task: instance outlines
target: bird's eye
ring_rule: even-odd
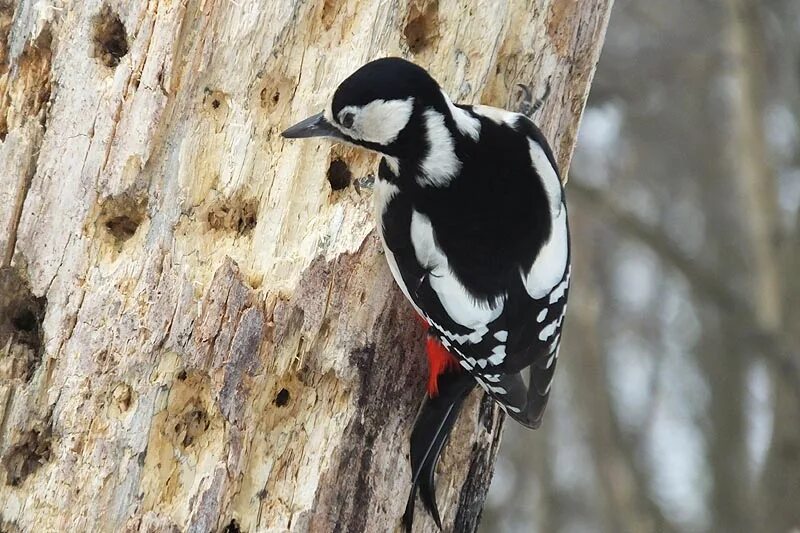
[[[340,122],[343,126],[347,128],[351,128],[353,126],[354,118],[354,114],[350,112],[345,112],[340,118]]]

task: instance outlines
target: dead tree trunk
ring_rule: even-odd
[[[402,54],[429,68],[455,99],[528,109],[543,98],[535,117],[552,140],[561,165],[566,167],[603,38],[611,0],[545,0],[496,4],[438,0],[346,1],[164,0],[0,1],[0,475],[0,531],[162,531],[388,531],[398,526],[410,482],[406,439],[424,388],[422,337],[381,256],[372,229],[370,193],[355,185],[377,166],[373,157],[324,143],[284,143],[277,132],[320,106],[343,77],[370,58]],[[439,493],[448,529],[474,531],[491,474],[502,422],[497,410],[475,393],[444,456]],[[419,530],[432,530],[432,522],[420,519]]]

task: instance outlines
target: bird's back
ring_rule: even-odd
[[[514,417],[527,426],[537,426],[541,420],[555,366],[568,289],[569,252],[563,191],[557,182],[558,197],[554,200],[552,179],[559,179],[552,154],[541,134],[527,117],[481,106],[463,109],[481,122],[479,138],[458,137],[454,151],[460,162],[460,171],[445,187],[396,187],[379,209],[387,255],[398,283],[448,349],[458,357],[463,367]],[[384,178],[392,178],[389,167],[382,167]],[[544,276],[528,275],[544,270]]]

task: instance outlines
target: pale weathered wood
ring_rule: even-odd
[[[252,0],[0,1],[0,379],[0,530],[170,531],[384,531],[398,527],[409,485],[408,434],[423,391],[424,369],[421,334],[388,272],[372,229],[370,193],[355,182],[374,171],[375,157],[324,142],[285,143],[277,132],[322,106],[338,81],[367,60],[384,55],[404,55],[429,68],[455,100],[529,109],[544,97],[534,117],[552,140],[561,165],[567,166],[607,22],[611,0],[479,2],[456,0],[269,2]],[[496,408],[475,393],[444,456],[438,493],[448,529],[474,530],[489,481],[502,423]],[[418,530],[432,530],[434,524],[418,512]]]

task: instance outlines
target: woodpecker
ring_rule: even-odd
[[[434,476],[436,464],[465,399],[477,384],[512,418],[531,429],[540,426],[556,368],[570,282],[570,241],[565,196],[554,155],[541,131],[527,116],[488,106],[455,104],[424,68],[399,58],[382,58],[366,64],[338,85],[324,111],[294,125],[283,132],[283,138],[328,137],[382,154],[373,194],[377,227],[393,277],[427,329],[428,390],[411,435],[412,486],[403,520],[407,530],[411,528],[417,493],[438,527],[442,526],[436,502]]]

